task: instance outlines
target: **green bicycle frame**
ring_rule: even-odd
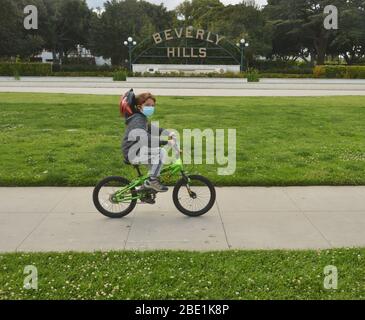
[[[128,202],[135,200],[139,200],[141,197],[141,195],[133,196],[131,195],[125,196],[125,193],[128,193],[135,188],[142,186],[149,177],[148,175],[144,175],[139,177],[132,181],[129,185],[122,188],[116,192],[113,196],[114,201],[119,203]],[[170,165],[163,168],[161,172],[161,176],[174,176],[180,173],[189,183],[189,179],[184,170],[183,164],[181,159],[177,159],[175,162]]]

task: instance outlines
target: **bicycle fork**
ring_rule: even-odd
[[[189,177],[183,172],[182,173],[183,178],[185,181],[187,190],[189,195],[192,199],[196,199],[197,197],[196,193],[192,191],[190,185],[189,186],[190,181]]]

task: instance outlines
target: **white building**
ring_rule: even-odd
[[[239,65],[196,65],[174,64],[133,64],[133,71],[143,73],[147,72],[150,73],[155,73],[157,72],[162,73],[179,72],[183,72],[188,74],[201,73],[221,73],[232,72],[237,73],[241,70]]]
[[[91,54],[90,51],[80,46],[78,46],[77,52],[74,53],[69,55],[69,57],[74,58],[78,57],[85,58],[95,58],[95,63],[97,66],[110,65],[111,67],[111,59],[105,59],[102,57],[96,57]],[[53,61],[53,56],[52,52],[44,50],[43,51],[43,52],[39,55],[35,57],[40,58],[42,59],[42,63],[52,63]]]

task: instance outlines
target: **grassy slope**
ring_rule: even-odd
[[[170,251],[140,252],[78,253],[39,253],[33,254],[21,253],[0,255],[0,299],[155,299],[365,299],[365,270],[364,265],[365,249],[342,249],[340,250],[312,251],[242,251],[208,252],[203,253]],[[37,266],[39,279],[38,291],[28,291],[22,288],[24,277],[23,270],[26,265]],[[324,267],[332,264],[338,268],[338,290],[325,290],[323,286],[324,278]]]
[[[237,129],[237,172],[232,176],[217,176],[217,165],[196,165],[191,171],[206,175],[218,185],[365,185],[365,97],[280,98],[259,98],[161,97],[158,102],[159,106],[155,119],[161,120],[161,126],[181,130],[187,128],[233,128]],[[123,165],[121,161],[120,142],[124,129],[123,123],[118,114],[118,97],[50,94],[0,94],[0,186],[17,185],[93,185],[104,176],[118,174],[131,178],[134,174],[131,168]]]

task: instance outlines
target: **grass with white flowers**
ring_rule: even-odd
[[[245,251],[199,252],[167,251],[140,252],[72,253],[22,253],[0,254],[0,299],[365,299],[365,249],[335,249],[318,251]],[[36,266],[38,273],[38,290],[24,290],[24,268],[28,265]],[[338,274],[338,288],[329,290],[324,288],[324,268],[329,265],[336,266]]]

